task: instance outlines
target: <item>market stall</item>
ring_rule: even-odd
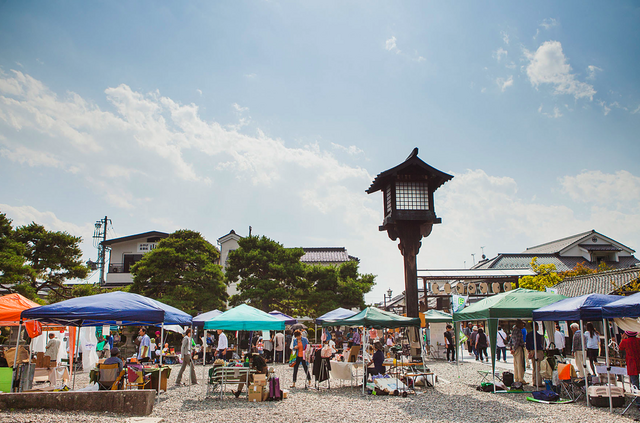
[[[606,323],[603,319],[602,307],[624,297],[614,295],[592,294],[583,295],[583,296],[568,298],[533,311],[532,315],[533,321],[579,321],[581,334],[584,336],[583,327],[583,321],[603,321],[604,325],[605,341],[605,345],[608,345],[608,327]],[[582,362],[586,376],[586,361],[585,342],[582,342]],[[605,348],[606,352],[607,368],[607,378],[610,373],[608,348]],[[610,411],[612,410],[612,404],[611,395],[609,395]],[[585,386],[588,391],[588,378],[585,378]],[[589,406],[589,397],[587,394],[587,403]]]
[[[22,319],[36,320],[41,322],[73,327],[100,326],[108,325],[129,326],[145,325],[161,327],[161,338],[163,338],[165,325],[190,325],[193,317],[171,306],[138,294],[119,291],[90,296],[74,298],[57,303],[25,310],[21,314]],[[72,349],[70,357],[75,353]],[[162,365],[162,356],[159,363]],[[73,377],[75,383],[75,371]],[[72,346],[75,348],[75,341]]]
[[[314,342],[317,343],[317,333],[318,325],[324,326],[321,324],[326,320],[338,320],[343,319],[354,316],[357,312],[339,307],[339,308],[333,310],[326,313],[319,317],[315,321],[315,337]]]
[[[341,319],[331,320],[325,318],[321,321],[323,326],[340,326],[363,327],[363,353],[362,366],[364,370],[366,363],[364,363],[364,353],[368,345],[369,337],[367,329],[390,329],[406,327],[419,327],[421,322],[419,318],[411,318],[384,311],[374,307],[369,307],[350,317]],[[363,371],[363,394],[366,386],[366,371]]]
[[[457,323],[462,321],[481,320],[486,320],[490,339],[492,368],[494,392],[495,392],[495,360],[496,342],[498,321],[501,319],[532,319],[533,311],[547,305],[555,303],[568,297],[553,293],[519,288],[514,290],[497,294],[477,302],[465,308],[459,312],[453,313],[453,321]],[[456,350],[456,360],[459,364],[459,352]],[[457,331],[454,331],[455,335],[457,339]],[[458,348],[458,343],[456,339],[456,348]],[[534,343],[536,338],[534,335]]]

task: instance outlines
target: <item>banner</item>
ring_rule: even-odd
[[[452,309],[454,313],[460,312],[464,307],[465,307],[468,300],[468,296],[454,295],[452,295]]]

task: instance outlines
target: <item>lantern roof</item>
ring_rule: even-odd
[[[371,185],[366,191],[369,194],[384,189],[389,182],[396,179],[397,175],[426,175],[428,180],[430,191],[434,191],[446,182],[454,177],[434,168],[423,161],[418,156],[418,148],[416,147],[404,162],[377,175]]]

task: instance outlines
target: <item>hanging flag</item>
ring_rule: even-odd
[[[452,295],[452,308],[454,313],[460,312],[466,305],[466,304],[468,300],[468,296],[454,295]]]

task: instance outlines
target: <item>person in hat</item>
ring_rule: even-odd
[[[119,374],[122,371],[123,367],[123,362],[121,358],[119,356],[120,353],[118,347],[112,347],[110,351],[111,356],[104,361],[104,364],[118,364],[118,370]]]
[[[622,340],[619,345],[619,351],[625,351],[626,355],[627,373],[629,376],[631,384],[636,387],[636,389],[640,388],[639,382],[640,366],[640,338],[637,337],[637,332],[629,331],[625,331],[622,335]],[[640,398],[636,397],[635,403],[640,411]]]
[[[478,334],[478,329],[477,325],[472,326],[472,331],[469,337],[470,343],[471,341],[471,346],[472,350],[471,351],[475,356],[476,362],[477,360],[478,362],[479,358],[478,352],[476,348],[476,342]]]
[[[263,357],[261,356],[256,348],[253,348],[251,353],[249,355],[249,359],[250,367],[255,370],[257,374],[261,374],[268,375],[268,367]],[[232,391],[237,399],[239,397],[245,384],[246,383],[239,383],[237,391]],[[247,386],[253,383],[254,379],[254,375],[253,373],[248,376]]]

